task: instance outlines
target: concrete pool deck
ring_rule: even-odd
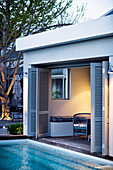
[[[6,134],[8,135],[4,134],[0,134],[0,141],[3,140],[10,140],[23,139],[27,139],[29,138],[25,135],[16,135]]]

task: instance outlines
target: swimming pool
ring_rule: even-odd
[[[103,168],[101,167],[109,167],[113,168],[113,162],[91,156],[77,152],[46,144],[40,142],[36,142],[31,140],[26,139],[24,140],[18,140],[0,141],[0,169],[2,170],[6,170],[10,169],[15,170],[25,170],[23,169],[32,170],[70,170],[74,169],[78,170],[101,169]]]

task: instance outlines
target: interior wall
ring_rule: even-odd
[[[90,82],[90,68],[72,68],[71,71],[71,98],[70,100],[56,99],[50,99],[50,115],[53,116],[72,116],[76,113],[80,113],[81,112],[85,113],[90,113],[91,111],[91,99]]]

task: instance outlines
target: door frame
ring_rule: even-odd
[[[37,72],[36,70],[37,74],[36,83],[37,84],[36,89],[36,130],[37,128],[36,133],[36,138],[40,137],[44,137],[49,136],[50,132],[50,121],[49,123],[50,117],[49,113],[50,111],[50,99],[49,101],[50,97],[50,69],[44,68],[36,68]],[[40,73],[42,72],[48,72],[48,110],[42,111],[40,109]],[[46,133],[40,134],[39,123],[40,120],[39,119],[40,115],[44,115],[42,114],[48,115],[48,132]]]

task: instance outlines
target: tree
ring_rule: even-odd
[[[29,35],[30,34],[39,33],[45,31],[49,29],[53,29],[59,26],[61,26],[68,25],[74,23],[69,18],[69,22],[68,20],[68,16],[70,17],[66,12],[69,7],[71,7],[72,1],[73,0],[0,0],[0,96],[2,107],[2,119],[5,117],[9,117],[9,101],[10,103],[9,95],[11,91],[18,70],[20,65],[24,62],[21,61],[22,53],[21,51],[18,55],[18,58],[13,58],[12,54],[13,54],[15,46],[15,42],[16,38]],[[83,7],[80,9],[82,14],[83,12],[84,14],[84,9]],[[60,17],[61,17],[62,22],[58,22]],[[64,19],[64,23],[63,21],[62,17],[66,19],[66,23]]]

